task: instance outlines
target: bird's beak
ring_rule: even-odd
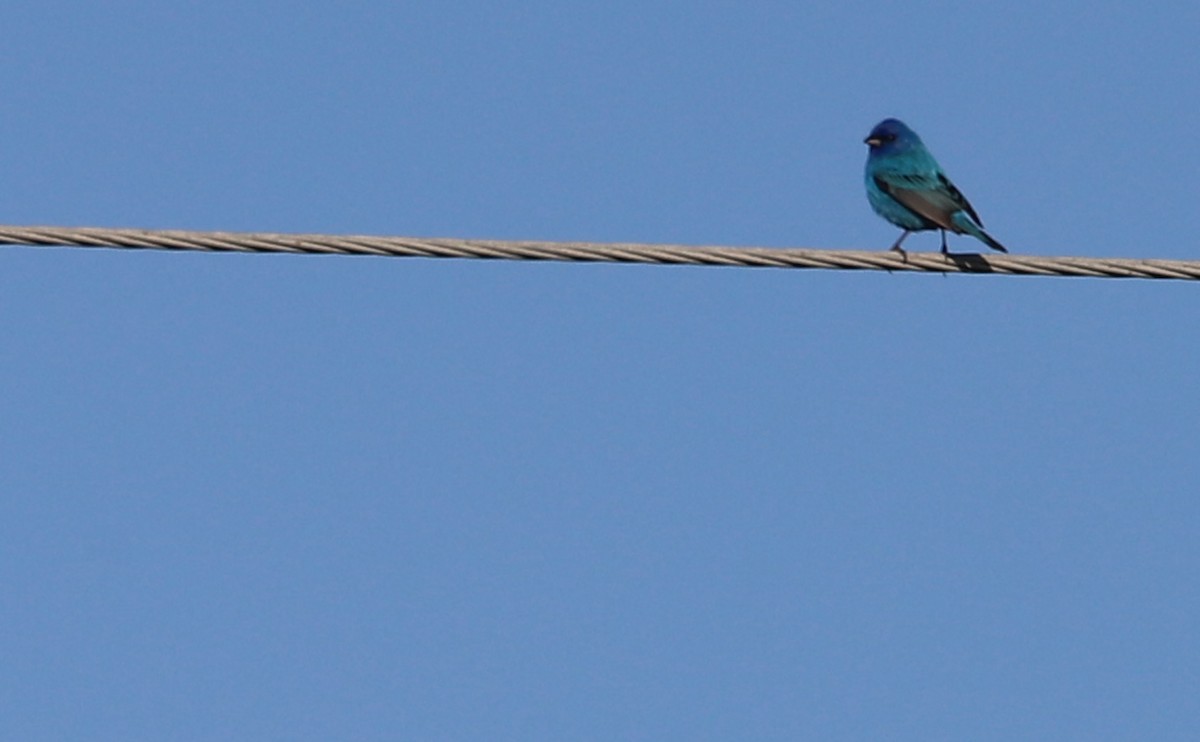
[[[882,140],[877,138],[869,137],[863,140],[867,144],[871,147],[879,146],[882,142]]]

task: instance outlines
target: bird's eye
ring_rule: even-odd
[[[896,139],[896,135],[892,134],[886,134],[880,137],[883,142],[888,143],[893,141]]]

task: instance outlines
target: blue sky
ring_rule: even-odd
[[[0,581],[0,726],[10,739],[780,739],[1191,739],[1200,721],[1200,597],[1197,288],[1189,283],[730,269],[5,248],[0,256]],[[7,177],[0,223],[886,249],[897,231],[871,213],[862,191],[863,136],[880,118],[898,115],[919,131],[996,236],[1016,254],[1195,258],[1200,6],[1190,3],[641,3],[30,3],[7,11],[0,69],[0,161]],[[936,250],[936,235],[911,236],[908,249]]]

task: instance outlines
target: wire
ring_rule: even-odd
[[[793,248],[705,247],[657,244],[512,241],[307,234],[0,226],[0,244],[267,253],[335,254],[410,257],[539,260],[657,264],[925,272],[1113,278],[1200,279],[1200,261],[1148,259],[921,253]]]

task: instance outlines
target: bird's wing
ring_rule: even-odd
[[[924,174],[904,175],[889,172],[884,178],[877,174],[874,178],[876,185],[902,205],[941,228],[956,232],[962,232],[952,221],[954,212],[965,211],[979,226],[983,224],[969,202],[942,172],[931,175]]]

